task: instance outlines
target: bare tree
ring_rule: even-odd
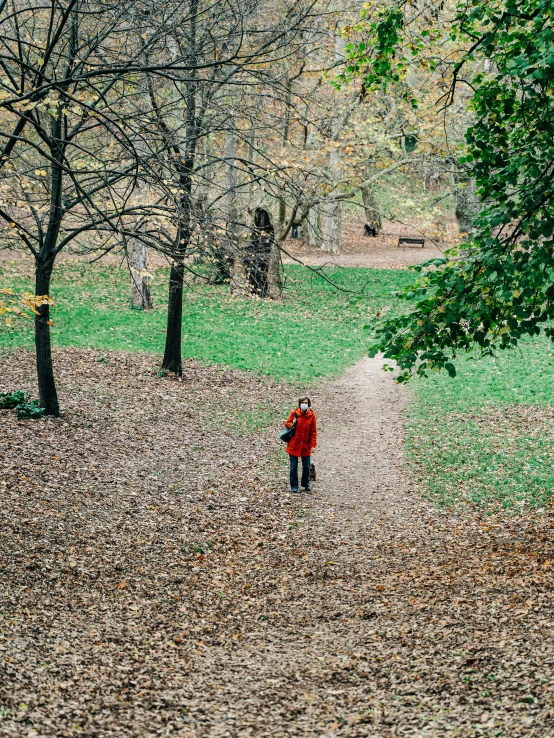
[[[150,167],[151,187],[165,192],[165,198],[177,215],[177,249],[171,266],[167,332],[163,368],[178,373],[182,371],[181,348],[183,284],[187,258],[195,256],[210,261],[215,268],[217,281],[228,280],[234,293],[245,296],[251,292],[245,261],[249,248],[254,210],[244,199],[248,191],[252,196],[254,184],[276,192],[279,188],[275,181],[284,175],[276,172],[275,164],[255,141],[268,132],[263,129],[260,102],[270,90],[282,90],[282,82],[275,70],[305,44],[304,27],[313,23],[315,1],[311,0],[285,0],[274,5],[263,0],[229,0],[221,4],[192,0],[186,22],[180,23],[172,42],[195,71],[173,76],[169,81],[150,84],[149,93],[153,136],[164,141],[155,166]],[[222,49],[234,49],[233,63],[213,66]],[[274,248],[272,258],[277,257],[274,282],[279,280],[279,250]]]
[[[7,0],[0,5],[0,110],[4,143],[0,186],[7,192],[0,207],[4,239],[27,247],[35,259],[35,294],[48,295],[56,256],[69,244],[87,239],[87,248],[112,249],[114,237],[141,237],[159,245],[166,231],[153,224],[145,231],[136,232],[137,217],[155,214],[162,219],[170,213],[164,203],[143,203],[135,198],[136,186],[146,165],[135,146],[142,121],[134,116],[137,106],[129,103],[138,94],[137,77],[163,74],[165,79],[195,71],[195,62],[175,49],[168,49],[166,39],[178,20],[190,17],[190,3],[172,0],[162,5],[147,1],[138,8],[134,1],[70,0],[66,5],[54,0],[44,2]],[[49,304],[40,305],[35,321],[35,340],[40,403],[48,415],[60,414],[52,363]],[[217,63],[234,59],[236,47],[227,49]]]

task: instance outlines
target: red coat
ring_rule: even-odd
[[[290,414],[285,426],[289,428],[292,426],[294,417],[297,417],[296,431],[294,435],[287,445],[286,452],[292,456],[311,456],[312,449],[316,447],[317,441],[316,415],[310,407],[305,414],[298,408]]]

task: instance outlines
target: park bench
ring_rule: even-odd
[[[421,238],[400,237],[398,241],[398,247],[405,245],[416,246],[420,246],[424,249],[425,239]]]

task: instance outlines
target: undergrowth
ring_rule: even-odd
[[[0,410],[15,410],[16,414],[19,419],[37,419],[44,416],[44,408],[40,407],[38,401],[30,399],[23,390],[17,390],[10,392],[0,392]]]

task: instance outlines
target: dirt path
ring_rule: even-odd
[[[358,253],[328,254],[322,254],[321,251],[300,252],[294,255],[300,262],[313,267],[346,267],[391,268],[404,268],[415,265],[433,258],[441,258],[445,249],[441,250],[433,244],[428,244],[425,249],[417,248],[399,248],[388,244],[368,247],[366,251]],[[300,263],[285,255],[282,261],[286,264],[295,264]]]
[[[383,360],[366,358],[348,370],[329,387],[321,399],[322,430],[320,447],[314,455],[321,481],[317,488],[313,515],[323,522],[329,517],[329,505],[336,507],[335,513],[344,521],[345,530],[358,537],[364,536],[367,526],[373,527],[383,517],[403,521],[413,508],[410,490],[414,487],[408,481],[402,467],[403,457],[403,423],[401,415],[406,397],[405,391],[391,381],[391,377],[382,370]]]
[[[443,256],[445,250],[452,247],[458,241],[455,223],[449,223],[449,234],[446,241],[437,241],[437,233],[420,223],[418,228],[387,221],[383,222],[383,230],[377,238],[368,238],[363,236],[363,222],[347,219],[344,224],[343,233],[343,250],[341,254],[323,253],[320,249],[310,248],[292,239],[287,240],[285,247],[290,256],[284,255],[284,263],[295,263],[292,256],[311,266],[323,266],[389,268],[402,268],[420,263],[429,259]],[[398,241],[401,236],[425,238],[425,247],[398,247]]]
[[[312,399],[319,418],[320,444],[313,458],[319,475],[312,495],[288,495],[298,521],[297,539],[299,562],[277,592],[261,594],[268,623],[242,634],[241,648],[235,653],[224,647],[216,654],[212,684],[218,691],[208,712],[203,696],[191,702],[191,714],[204,713],[207,725],[198,735],[213,736],[349,735],[378,736],[414,735],[420,721],[414,710],[396,702],[396,695],[387,695],[397,678],[404,682],[397,664],[374,673],[374,661],[398,660],[399,642],[393,649],[387,639],[404,639],[390,621],[389,587],[379,583],[399,572],[398,554],[387,556],[399,541],[401,549],[424,542],[436,515],[415,493],[404,471],[402,411],[408,395],[381,369],[383,361],[365,358]],[[198,661],[198,670],[204,675],[206,662]],[[443,735],[438,730],[424,735]]]

